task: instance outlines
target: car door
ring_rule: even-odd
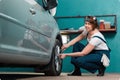
[[[33,1],[35,0],[30,0],[31,1],[34,3],[28,4],[28,2],[29,0],[1,0],[0,2],[0,6],[3,8],[0,8],[0,35],[0,51],[1,57],[0,55],[1,61],[2,62],[9,63],[26,64],[37,64],[41,62],[44,64],[46,64],[46,62],[50,59],[47,59],[48,57],[45,51],[46,49],[38,44],[39,43],[33,40],[35,40],[39,39],[39,34],[42,34],[42,37],[47,35],[42,33],[33,25],[36,25],[36,23],[34,23],[30,17],[31,17],[31,13],[32,5],[30,4],[37,4]],[[42,61],[45,57],[46,59],[43,61]],[[42,52],[39,50],[43,50]]]
[[[0,32],[1,32],[0,43],[0,50],[1,58],[1,62],[11,62],[15,61],[16,59],[16,62],[21,59],[22,56],[25,49],[19,46],[20,39],[21,40],[22,40],[24,36],[24,33],[26,30],[27,29],[25,23],[26,22],[28,17],[29,17],[29,14],[26,13],[28,13],[27,11],[27,7],[31,6],[29,5],[28,4],[23,1],[25,0],[16,0],[18,1],[14,0],[10,1],[11,0],[1,0],[0,3],[1,8],[0,13],[0,23],[1,21],[0,25],[1,23],[0,27],[1,31]],[[25,6],[21,6],[22,3]],[[14,60],[13,59],[14,56]]]
[[[39,60],[40,63],[40,61],[42,62],[43,60],[47,62],[47,63],[51,61],[50,60],[52,52],[53,47],[55,43],[55,39],[57,38],[55,38],[57,30],[56,30],[58,27],[55,28],[56,25],[58,24],[56,24],[54,19],[53,18],[49,13],[49,12],[44,10],[43,7],[34,2],[34,0],[27,0],[25,1],[31,5],[31,7],[29,9],[30,14],[31,14],[26,23],[29,27],[31,29],[26,30],[23,42],[23,47],[24,47],[36,50],[41,52],[42,53],[37,53],[38,56],[36,57],[40,56],[39,59],[35,57],[36,60]]]
[[[39,49],[40,49],[44,52],[48,53],[51,53],[51,47],[54,45],[52,45],[55,39],[55,38],[52,39],[53,36],[56,36],[54,35],[53,34],[55,30],[55,27],[52,26],[55,26],[55,22],[53,18],[54,17],[51,17],[49,13],[42,8],[43,7],[37,4],[34,5],[32,5],[32,7],[30,9],[31,15],[27,23],[27,25],[29,25],[32,29],[32,30],[36,31],[34,32],[30,30],[29,32],[32,32],[30,33],[35,35],[32,37],[33,39],[32,43],[35,44],[33,43],[37,43],[36,47],[38,44],[39,46],[38,50]],[[29,0],[28,3],[30,3]],[[49,55],[51,54],[47,54]]]

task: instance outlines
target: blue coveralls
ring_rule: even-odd
[[[87,70],[92,73],[95,73],[99,68],[103,66],[102,61],[101,63],[101,59],[104,52],[110,60],[110,51],[108,50],[94,50],[88,54],[84,56],[76,57],[71,57],[71,63],[76,66]],[[73,45],[73,52],[78,52],[82,51],[85,46],[82,44],[78,42],[77,43]]]

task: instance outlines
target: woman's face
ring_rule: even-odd
[[[86,21],[85,23],[85,27],[88,32],[92,31],[93,29],[92,24]]]

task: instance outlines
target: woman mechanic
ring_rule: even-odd
[[[65,54],[65,53],[59,55],[60,58],[63,59],[68,56],[71,56],[71,62],[74,66],[75,68],[73,72],[67,75],[70,76],[81,76],[81,73],[80,68],[86,69],[88,71],[92,73],[95,73],[98,69],[98,73],[97,76],[104,76],[104,73],[106,68],[101,61],[101,59],[104,53],[106,55],[109,60],[110,58],[110,51],[106,43],[106,41],[104,37],[98,29],[98,25],[96,17],[92,16],[87,16],[85,20],[85,28],[82,33],[68,43],[63,45],[62,48],[62,50],[64,50],[69,47],[73,45],[73,51],[74,52],[70,53]],[[85,47],[82,43],[80,43],[78,42],[84,38],[87,38],[88,43],[87,44]]]

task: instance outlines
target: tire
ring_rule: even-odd
[[[56,42],[53,49],[52,54],[51,60],[48,66],[49,67],[48,71],[45,72],[45,75],[48,76],[59,76],[61,72],[62,68],[62,59],[60,59],[58,55],[61,53],[60,47],[61,49],[61,45],[59,41],[60,40],[56,40]]]

